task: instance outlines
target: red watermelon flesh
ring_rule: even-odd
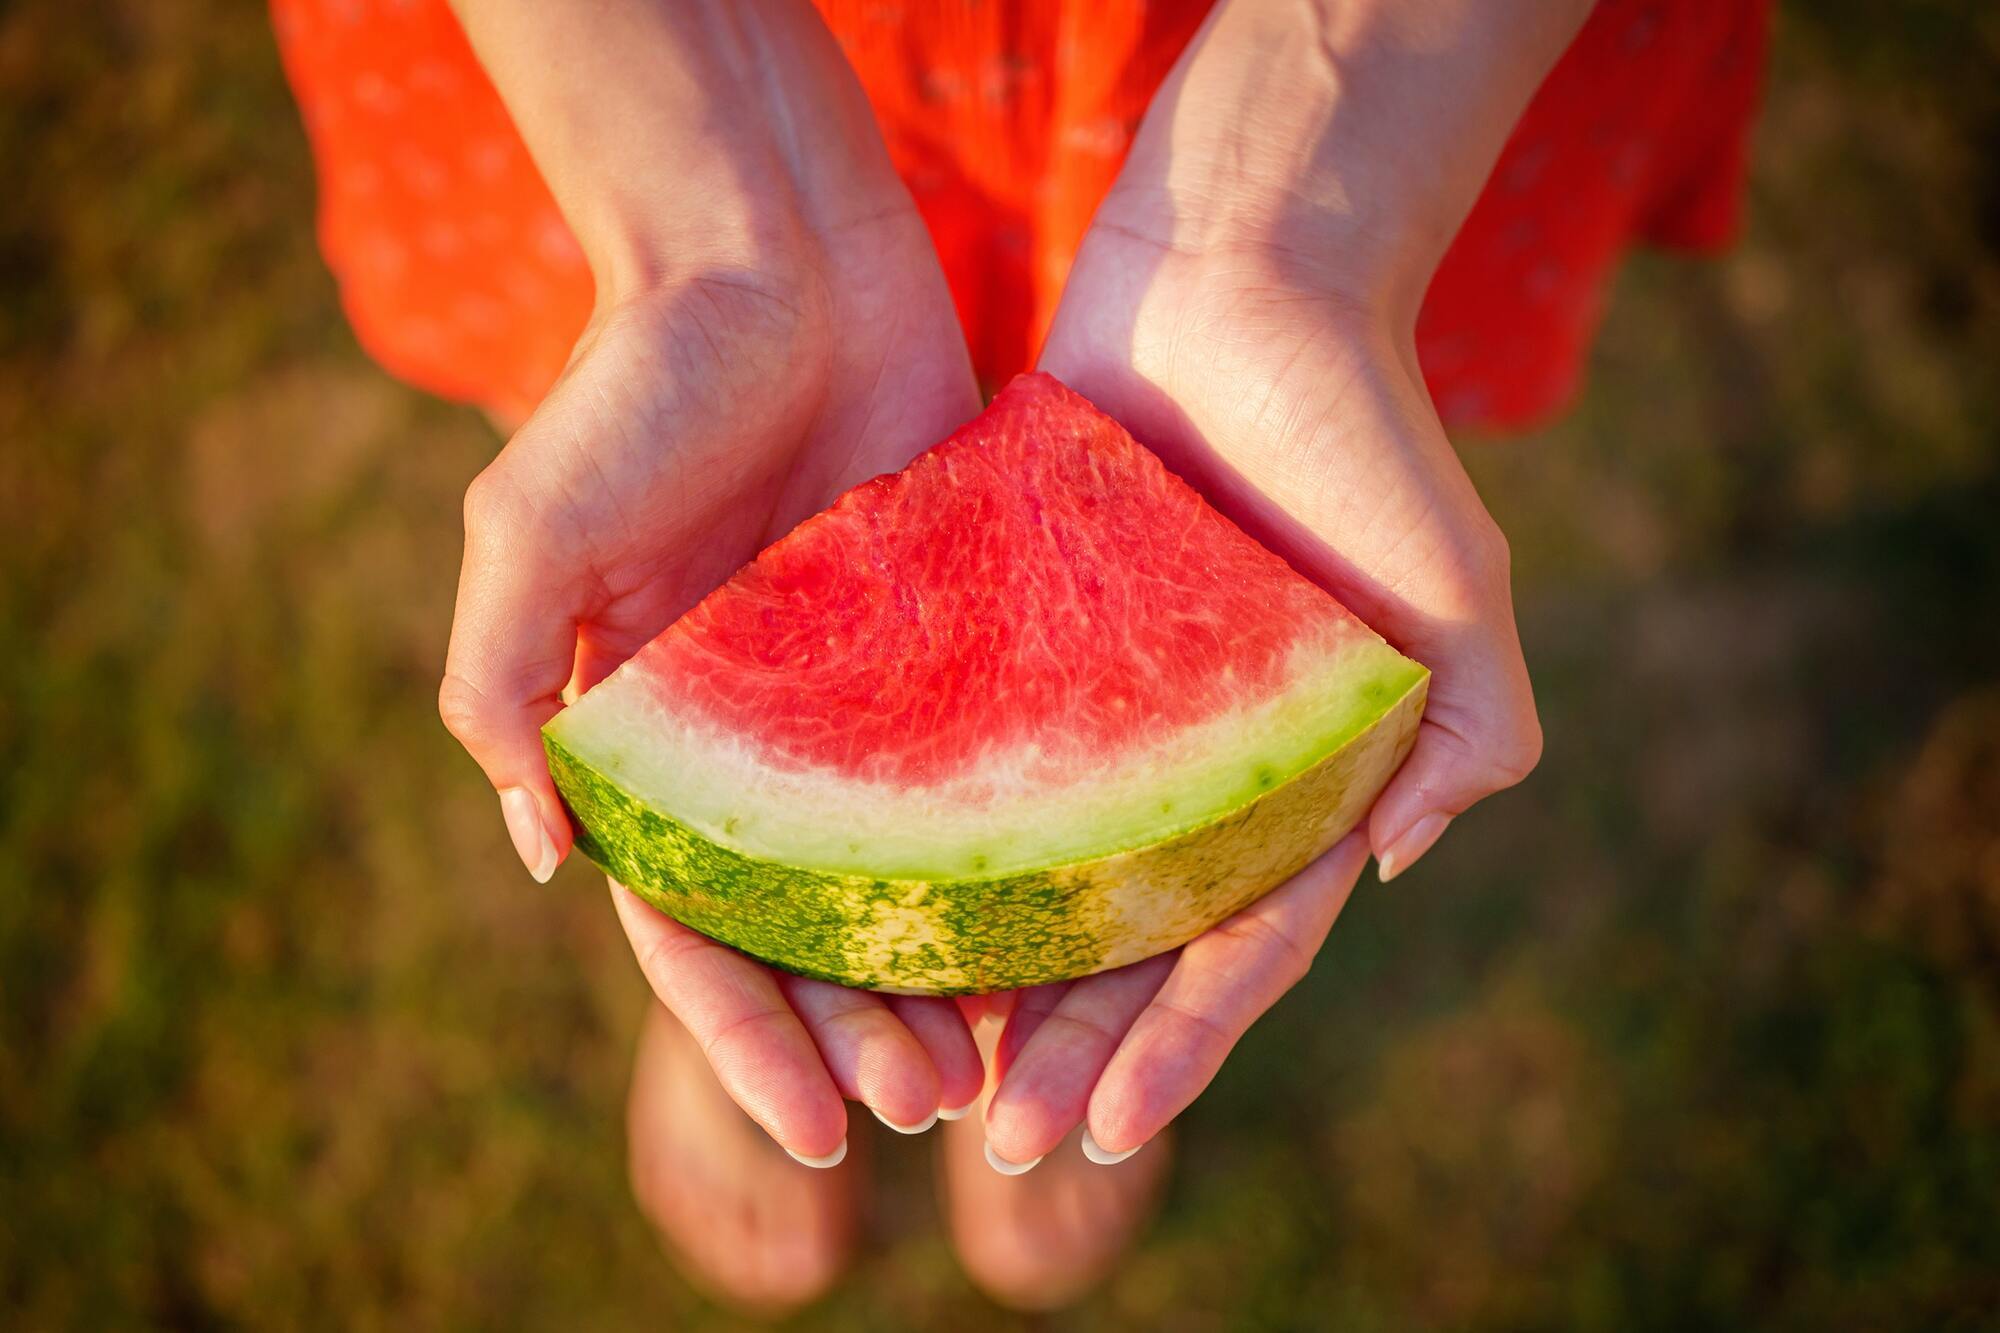
[[[1048,375],[1027,375],[1007,386],[987,411],[901,472],[863,483],[772,546],[551,724],[548,739],[555,773],[580,821],[584,849],[671,914],[786,967],[863,984],[918,990],[982,989],[1105,967],[1178,942],[1287,876],[1353,824],[1409,745],[1427,678],[1323,591],[1230,523],[1108,417]]]
[[[1230,523],[1112,421],[1049,375],[1020,378],[981,416],[901,472],[864,483],[771,548],[641,653],[638,664],[657,689],[729,730],[760,739],[769,761],[911,786],[930,785],[994,749],[1041,743],[1037,778],[1054,783],[1088,774],[1093,759],[1150,731],[1208,719],[1250,695],[1281,689],[1287,654],[1305,624],[1354,625],[1336,601]]]

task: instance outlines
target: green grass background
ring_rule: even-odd
[[[1109,1287],[1052,1329],[1909,1329],[2000,1325],[2000,77],[2000,23],[1990,5],[1795,3],[1783,10],[1747,243],[1720,264],[1644,259],[1628,268],[1576,414],[1536,440],[1468,446],[1477,480],[1516,544],[1523,629],[1550,740],[1539,774],[1476,812],[1406,881],[1360,890],[1310,980],[1257,1029],[1184,1125],[1185,1160],[1159,1226]],[[16,1],[0,10],[0,977],[0,1325],[15,1328],[729,1328],[663,1265],[623,1186],[620,1100],[643,991],[597,882],[580,864],[538,888],[513,864],[491,796],[432,711],[457,560],[459,492],[497,443],[483,419],[393,384],[357,352],[312,244],[310,168],[259,8],[210,0]],[[1012,1328],[959,1277],[939,1236],[922,1145],[896,1143],[861,1269],[804,1327]]]

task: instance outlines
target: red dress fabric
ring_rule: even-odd
[[[1429,290],[1417,327],[1420,363],[1440,412],[1451,425],[1506,429],[1529,425],[1559,409],[1574,392],[1616,263],[1637,244],[1703,250],[1726,244],[1736,229],[1769,24],[1769,0],[1602,0],[1528,107]],[[391,372],[423,388],[515,417],[527,414],[555,379],[592,307],[592,281],[581,254],[444,0],[271,0],[279,47],[306,124],[319,176],[318,238],[361,344]],[[879,0],[817,0],[871,100],[893,160],[933,234],[981,380],[993,386],[1032,364],[1084,229],[1116,172],[1151,96],[1204,17],[1211,0],[940,0],[900,5]]]

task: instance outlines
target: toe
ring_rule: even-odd
[[[647,1024],[636,1062],[628,1110],[629,1170],[635,1199],[660,1236],[663,1248],[690,1283],[720,1303],[763,1317],[781,1317],[821,1297],[838,1279],[850,1254],[855,1166],[806,1171],[784,1156],[724,1092],[691,1040],[662,1012]]]
[[[820,1199],[795,1196],[783,1189],[773,1189],[759,1200],[753,1249],[758,1258],[758,1303],[764,1311],[793,1311],[817,1301],[835,1286],[844,1269],[848,1251],[842,1228]]]
[[[1081,1155],[1079,1132],[1063,1140],[1035,1172],[1010,1178],[986,1169],[979,1126],[971,1125],[951,1130],[962,1143],[947,1145],[944,1175],[952,1239],[967,1277],[996,1303],[1024,1313],[1049,1312],[1072,1304],[1102,1280],[1137,1234],[1156,1197],[1166,1155],[1109,1168],[1093,1165]]]

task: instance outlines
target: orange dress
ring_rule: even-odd
[[[1517,124],[1491,179],[1436,275],[1418,322],[1418,355],[1439,410],[1450,424],[1512,429],[1548,416],[1573,394],[1615,265],[1637,244],[1704,250],[1726,243],[1736,227],[1767,36],[1769,0],[1602,0]],[[592,282],[580,252],[444,0],[271,0],[279,47],[306,124],[319,176],[318,236],[361,344],[394,374],[431,391],[518,417],[534,407],[560,370],[592,306]],[[817,0],[871,101],[893,159],[933,234],[980,377],[991,386],[1033,363],[1079,241],[1152,96],[1206,13],[1210,0],[932,0]]]

